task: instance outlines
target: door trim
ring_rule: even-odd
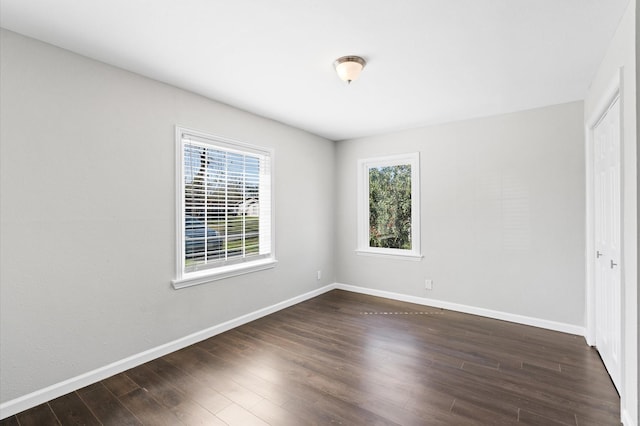
[[[585,117],[585,180],[586,188],[585,207],[586,215],[585,219],[586,233],[585,249],[586,283],[586,316],[585,339],[590,346],[596,345],[595,261],[595,238],[594,181],[593,177],[594,171],[594,140],[593,136],[595,128],[615,100],[619,98],[620,110],[620,165],[622,169],[623,115],[624,108],[623,97],[623,66],[611,79],[607,87],[590,117]],[[625,349],[624,340],[621,335],[621,377],[624,377],[624,365]],[[624,304],[621,302],[621,333],[624,329]],[[621,274],[621,301],[624,301],[624,282]],[[621,220],[621,235],[624,235],[623,225]],[[620,203],[622,208],[622,194],[620,194]]]

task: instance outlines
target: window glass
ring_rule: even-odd
[[[381,247],[411,250],[411,164],[405,164],[392,166],[380,167],[373,167],[369,169],[369,243],[370,247]]]
[[[362,254],[375,254],[421,258],[420,248],[419,211],[419,153],[406,154],[358,160],[358,252]]]

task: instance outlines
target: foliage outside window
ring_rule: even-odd
[[[411,258],[420,258],[419,204],[419,153],[408,154],[360,160],[358,164],[359,181],[358,220],[358,253],[403,256]]]
[[[177,261],[178,277],[173,282],[174,287],[179,288],[239,274],[272,267],[275,262],[272,243],[271,184],[271,152],[265,149],[177,127],[178,163],[178,190]]]

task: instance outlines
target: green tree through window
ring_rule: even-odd
[[[373,168],[369,168],[369,247],[394,248],[411,250],[411,221],[412,217],[411,206],[411,168],[410,164]]]
[[[394,256],[408,260],[419,260],[423,258],[420,247],[420,156],[418,152],[399,154],[357,160],[358,180],[357,197],[358,201],[357,244],[356,252],[360,255]]]

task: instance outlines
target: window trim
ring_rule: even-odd
[[[277,264],[275,249],[275,221],[274,154],[274,150],[191,129],[176,125],[175,130],[176,162],[175,176],[176,188],[176,212],[175,235],[176,239],[175,254],[176,264],[175,279],[171,279],[171,284],[174,289],[179,289],[224,279],[231,277],[272,268]],[[202,139],[216,146],[227,147],[231,150],[260,153],[269,157],[270,167],[269,183],[270,187],[270,252],[268,256],[253,260],[185,273],[184,244],[185,199],[184,170],[184,148],[183,139],[184,135],[192,136],[197,139]]]
[[[420,161],[419,152],[384,156],[357,160],[357,179],[358,183],[357,194],[357,247],[355,251],[358,255],[373,256],[418,261],[422,259],[420,241],[421,237],[420,226]],[[377,167],[393,166],[409,164],[411,168],[411,240],[412,246],[411,250],[374,247],[369,246],[369,169]]]

